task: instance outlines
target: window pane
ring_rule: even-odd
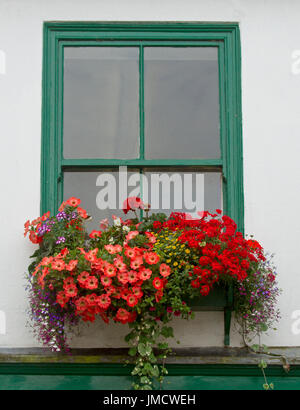
[[[122,210],[123,201],[129,196],[140,196],[140,175],[138,170],[128,170],[120,174],[116,169],[103,169],[95,171],[85,171],[81,172],[75,171],[64,172],[64,200],[74,196],[81,199],[81,206],[87,210],[88,214],[92,216],[92,220],[87,223],[87,228],[90,232],[93,229],[99,229],[99,221],[107,217],[112,224],[112,214],[123,218],[124,214]],[[133,215],[128,214],[128,217],[133,217]],[[136,188],[136,192],[131,192]],[[123,171],[122,166],[119,170]]]
[[[145,61],[145,156],[149,159],[170,158],[195,159],[220,158],[219,115],[219,90],[218,67],[218,52],[216,47],[192,47],[188,48],[162,47],[146,47],[144,51]]]
[[[174,169],[166,171],[162,169],[160,170],[145,170],[146,181],[143,181],[143,199],[151,203],[151,210],[154,212],[162,212],[168,215],[173,211],[190,213],[193,217],[197,217],[197,212],[206,210],[212,212],[218,209],[222,209],[222,181],[220,172],[205,172],[198,170],[190,170]]]
[[[64,53],[64,158],[110,158],[125,159],[138,157],[139,143],[139,56],[138,48],[96,47],[66,47]]]

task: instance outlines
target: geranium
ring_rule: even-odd
[[[124,201],[123,206],[123,211],[126,215],[129,211],[134,211],[134,212],[139,209],[144,209],[144,204],[142,200],[138,197],[129,197]]]

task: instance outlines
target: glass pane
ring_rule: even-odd
[[[115,158],[120,159],[137,158],[139,149],[139,53],[138,48],[96,47],[66,47],[64,53],[64,158]]]
[[[218,67],[218,51],[216,47],[193,47],[187,48],[175,47],[146,47],[144,51],[145,61],[145,156],[149,159],[170,158],[209,159],[220,158],[219,115],[219,90]]]
[[[168,173],[164,170],[154,170],[146,169],[145,174],[146,179],[143,182],[143,199],[151,203],[151,209],[155,212],[162,212],[168,215],[173,211],[182,212],[186,212],[197,218],[197,212],[201,212],[205,210],[213,212],[217,209],[222,209],[222,181],[220,172],[202,172],[199,170],[168,169]]]
[[[129,196],[140,196],[140,175],[138,170],[127,170],[126,167],[120,167],[121,174],[117,169],[110,169],[78,172],[70,171],[64,173],[64,200],[74,196],[81,199],[81,206],[87,210],[88,214],[92,216],[92,220],[87,223],[87,229],[90,231],[94,229],[99,230],[99,221],[107,217],[112,224],[112,214],[124,218],[124,214],[122,210],[122,206],[125,199]],[[133,215],[128,214],[128,217],[133,217]]]

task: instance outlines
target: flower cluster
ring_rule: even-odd
[[[179,231],[178,242],[187,246],[186,252],[191,253],[190,262],[193,265],[190,273],[192,288],[199,289],[201,296],[206,296],[210,291],[214,285],[222,280],[233,281],[242,281],[246,279],[250,268],[256,267],[259,261],[264,261],[264,257],[261,246],[255,241],[245,239],[243,235],[237,231],[235,222],[227,216],[221,216],[221,211],[217,210],[215,214],[204,212],[199,219],[193,219],[182,213],[172,213],[169,219],[163,223],[155,222],[153,227],[159,233],[163,232],[167,229],[175,233],[177,237]]]
[[[235,311],[251,331],[257,331],[257,325],[263,331],[279,318],[275,306],[279,291],[275,284],[274,269],[268,265],[261,246],[254,240],[248,240],[238,231],[234,221],[219,210],[215,213],[203,212],[195,219],[183,213],[172,213],[168,219],[165,214],[148,214],[150,206],[137,197],[130,197],[123,204],[124,215],[132,211],[135,217],[125,220],[114,216],[112,226],[107,219],[101,221],[97,230],[87,233],[84,223],[88,216],[87,212],[79,207],[80,199],[72,197],[61,205],[56,215],[52,217],[47,213],[33,221],[25,222],[25,235],[29,232],[29,239],[40,247],[33,255],[35,259],[29,268],[32,306],[44,306],[43,310],[32,308],[32,318],[40,318],[45,311],[45,320],[40,323],[40,337],[46,345],[54,337],[46,332],[53,330],[52,317],[58,318],[58,329],[63,322],[70,319],[72,323],[79,319],[93,323],[98,315],[107,324],[110,320],[127,325],[133,329],[126,339],[131,346],[130,355],[138,357],[133,373],[141,377],[143,389],[150,387],[152,377],[160,378],[165,369],[158,370],[153,348],[157,343],[159,348],[168,351],[168,344],[157,342],[162,337],[173,337],[172,328],[165,326],[175,315],[187,319],[193,315],[187,303],[190,297],[206,297],[216,284],[233,286],[235,294]],[[139,221],[137,210],[145,212],[145,216]],[[65,339],[56,337],[56,345],[61,340],[65,347]]]

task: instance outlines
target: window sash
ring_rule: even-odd
[[[174,166],[178,167],[197,166],[208,168],[212,167],[221,169],[223,174],[223,186],[224,212],[233,217],[237,222],[239,229],[243,231],[243,189],[240,96],[240,54],[239,33],[238,24],[199,24],[189,23],[147,24],[63,23],[45,23],[44,28],[43,96],[43,121],[41,197],[41,211],[49,210],[54,213],[63,197],[63,171],[73,168],[84,170],[94,167],[104,167],[124,165],[137,167]],[[221,158],[200,160],[173,159],[145,160],[144,155],[144,111],[140,109],[140,158],[135,160],[95,159],[64,159],[62,150],[63,142],[63,77],[64,47],[99,46],[140,46],[140,80],[143,86],[143,47],[147,46],[198,47],[218,47],[219,75],[220,121],[220,142]],[[143,105],[143,87],[140,86],[140,100]]]

